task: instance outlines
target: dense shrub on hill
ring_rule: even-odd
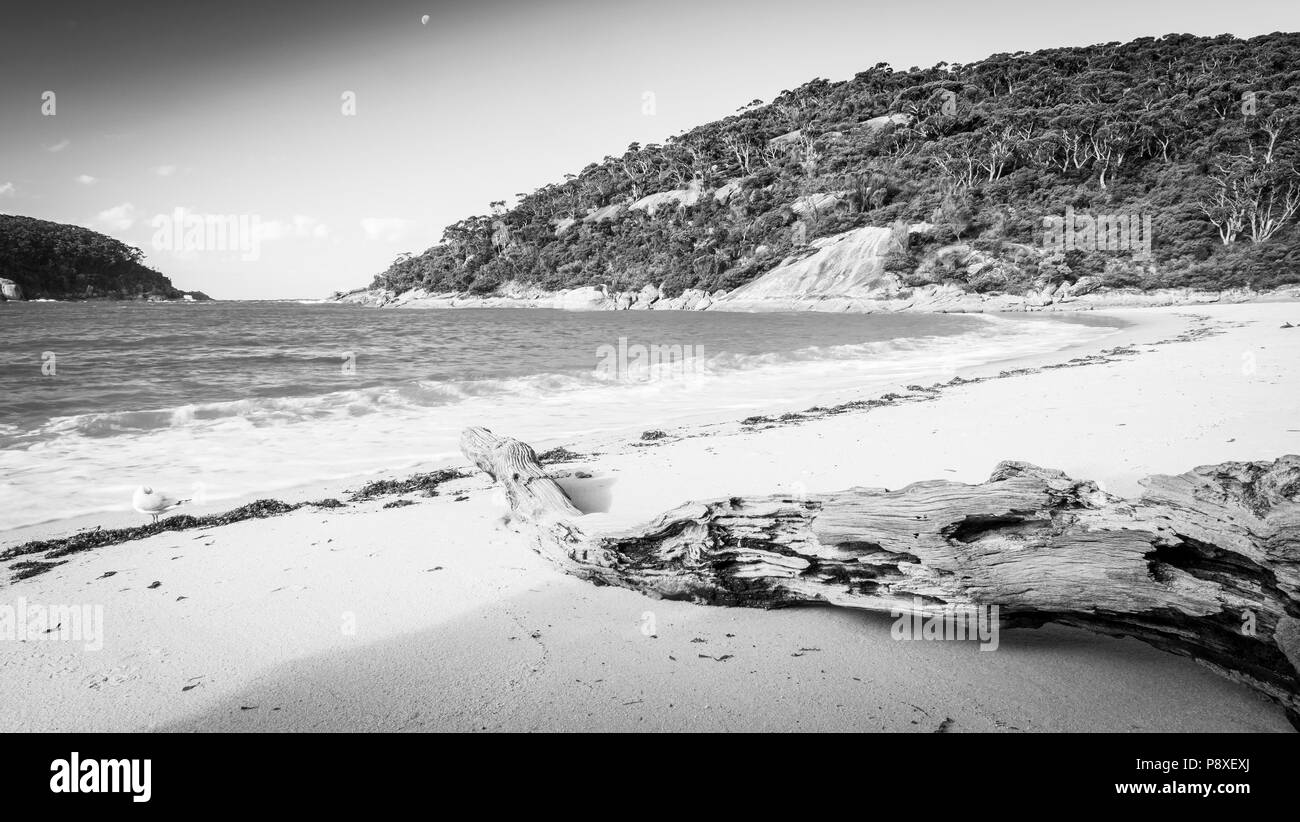
[[[56,223],[23,216],[0,215],[0,278],[15,281],[26,299],[62,299],[107,298],[127,299],[154,298],[179,299],[186,293],[173,287],[168,278],[143,264],[142,251],[105,235],[79,226]],[[196,298],[207,299],[204,295],[195,293]]]
[[[1275,34],[1248,39],[1184,35],[994,56],[972,64],[897,71],[881,63],[842,83],[819,79],[657,145],[637,145],[518,199],[513,209],[494,202],[492,214],[467,218],[447,228],[442,243],[417,255],[403,255],[372,282],[377,289],[489,292],[508,280],[555,288],[604,283],[621,292],[661,283],[670,297],[688,288],[729,289],[759,276],[806,242],[860,226],[929,221],[936,229],[890,262],[891,269],[910,274],[929,248],[960,242],[1042,246],[1043,217],[1065,213],[1136,214],[1152,219],[1151,258],[1116,260],[1113,253],[1074,251],[1052,260],[1013,263],[1032,268],[961,285],[979,290],[1022,290],[1046,275],[1070,282],[1091,273],[1116,286],[1266,287],[1300,280],[1297,263],[1300,111],[1300,34]]]

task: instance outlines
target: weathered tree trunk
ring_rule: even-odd
[[[524,443],[471,427],[462,434],[463,453],[505,487],[514,515],[531,525],[539,552],[576,576],[661,597],[719,605],[770,607],[801,603],[826,603],[867,610],[941,615],[959,607],[998,606],[1005,625],[1026,625],[1052,621],[1140,639],[1157,647],[1194,658],[1281,701],[1295,723],[1300,712],[1300,458],[1292,454],[1274,461],[1203,466],[1181,475],[1147,477],[1140,499],[1125,500],[1103,492],[1094,484],[1022,462],[1004,462],[979,486],[940,480],[915,483],[897,491],[864,487],[803,498],[781,495],[685,503],[639,528],[613,534],[583,529],[582,516]]]

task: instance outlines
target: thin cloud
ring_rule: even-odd
[[[75,181],[83,185],[92,185],[97,182],[97,178],[87,174],[81,174],[75,178]]]
[[[95,219],[96,223],[114,230],[127,230],[135,224],[136,216],[134,207],[130,202],[123,203],[100,212]]]
[[[264,241],[291,238],[297,238],[322,240],[329,238],[329,231],[328,227],[315,218],[304,215],[295,215],[289,220],[259,220],[255,230],[259,239]]]
[[[8,197],[12,197],[16,196],[16,188],[12,182],[6,182],[0,185],[0,196]]]
[[[55,153],[62,151],[68,147],[71,144],[69,139],[64,139],[54,144],[46,147],[46,150],[50,152]]]
[[[365,218],[360,221],[362,227],[368,239],[389,242],[396,242],[404,238],[414,226],[415,222],[409,219],[392,217],[378,217],[374,218]]]
[[[310,236],[315,239],[326,239],[329,235],[328,227],[314,218],[303,215],[294,215],[293,220],[295,233],[299,236]]]
[[[177,170],[176,165],[159,165],[151,168],[150,171],[157,176],[166,177],[173,176]]]

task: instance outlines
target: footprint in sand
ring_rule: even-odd
[[[130,665],[122,665],[103,672],[96,672],[83,678],[83,683],[89,690],[99,690],[124,684],[142,678],[142,672],[138,666]]]
[[[140,679],[145,676],[145,667],[152,672],[167,662],[169,655],[163,648],[152,648],[145,651],[126,656],[121,664],[106,670],[93,672],[83,677],[82,683],[87,689],[96,690],[117,686]]]

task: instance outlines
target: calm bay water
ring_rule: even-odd
[[[152,484],[180,494],[213,501],[386,470],[460,462],[455,441],[464,425],[482,424],[540,445],[579,444],[589,437],[827,404],[887,386],[949,375],[962,366],[1076,345],[1114,330],[1104,319],[954,315],[740,314],[705,312],[567,312],[529,309],[383,310],[324,304],[219,302],[207,304],[137,303],[10,303],[0,306],[0,530],[93,512],[125,510],[135,485]],[[686,367],[661,367],[660,372],[598,370],[622,339],[628,345],[681,345],[699,356]]]

